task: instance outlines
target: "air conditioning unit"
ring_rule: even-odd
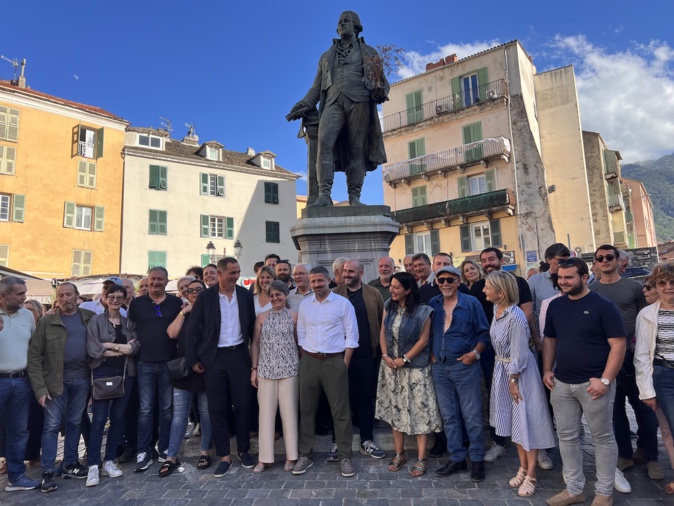
[[[441,103],[437,105],[436,106],[436,114],[439,115],[444,114],[449,112],[450,108],[449,104],[447,103]]]
[[[492,90],[489,90],[487,94],[487,96],[489,99],[493,99],[497,97],[497,95],[496,91]]]

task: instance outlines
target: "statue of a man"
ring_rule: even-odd
[[[340,39],[335,39],[331,48],[320,57],[317,73],[313,84],[305,96],[292,109],[286,119],[293,120],[305,117],[320,101],[319,114],[317,173],[319,196],[313,206],[332,206],[331,193],[335,170],[346,172],[349,205],[361,205],[360,196],[366,171],[376,170],[377,166],[386,162],[386,157],[381,129],[376,105],[388,100],[389,85],[385,76],[380,55],[375,49],[365,44],[364,39],[358,37],[363,28],[358,15],[351,11],[345,11],[340,16],[337,29]]]

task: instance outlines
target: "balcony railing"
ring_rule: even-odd
[[[79,140],[78,147],[78,155],[88,158],[94,158],[94,149],[95,147],[93,143],[84,142]]]
[[[499,210],[507,210],[513,214],[515,207],[515,195],[509,188],[495,191],[416,207],[396,211],[392,213],[393,219],[402,224],[411,224],[437,221],[465,216],[487,213]]]
[[[508,159],[511,151],[510,140],[504,137],[496,137],[487,139],[404,161],[387,166],[383,170],[384,181],[391,184],[420,177],[432,175],[463,166],[499,158]]]
[[[480,86],[467,92],[464,91],[442,98],[384,117],[382,121],[382,132],[387,132],[407,126],[413,125],[434,117],[440,116],[507,95],[507,87],[504,80],[498,80]]]

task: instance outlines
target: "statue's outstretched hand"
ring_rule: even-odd
[[[291,121],[303,118],[310,112],[310,107],[303,102],[297,102],[293,107],[290,112],[286,117],[287,121]]]

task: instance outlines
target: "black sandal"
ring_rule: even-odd
[[[173,462],[167,459],[163,464],[159,471],[159,477],[166,477],[173,473],[180,465],[180,461]]]
[[[212,463],[211,457],[208,455],[201,455],[199,459],[196,467],[200,470],[203,470],[208,468],[211,467]]]

